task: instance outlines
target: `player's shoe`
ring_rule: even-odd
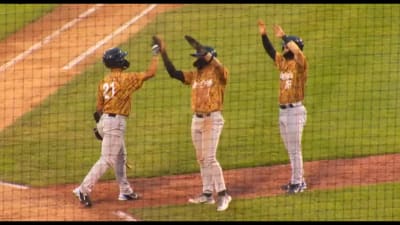
[[[292,184],[290,183],[282,186],[281,188],[286,191],[286,192],[290,194],[294,194],[302,192],[306,189],[307,189],[307,185],[306,182],[303,182],[299,184]]]
[[[73,196],[77,197],[79,200],[79,187],[78,187],[76,188],[71,192],[75,195]]]
[[[227,194],[223,196],[218,196],[217,205],[217,211],[222,211],[226,210],[229,206],[230,201],[231,203],[232,197],[229,195]]]
[[[79,199],[81,204],[82,204],[86,207],[91,207],[92,205],[92,203],[88,194],[85,194],[80,191],[79,187],[77,188],[72,191],[75,196]]]
[[[292,184],[289,182],[290,183],[281,186],[281,189],[287,192],[289,191]],[[301,192],[303,192],[306,188],[307,190],[307,184],[304,180],[300,185]]]
[[[137,193],[133,192],[130,194],[119,194],[118,200],[122,201],[131,200],[135,200],[139,199],[139,195]]]
[[[206,196],[203,192],[202,194],[198,196],[193,198],[189,198],[188,202],[190,203],[197,204],[214,204],[215,202],[215,201],[212,195],[210,196]]]

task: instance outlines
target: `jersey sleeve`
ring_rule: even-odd
[[[184,80],[184,84],[189,85],[192,83],[197,73],[196,71],[186,71],[188,72],[183,72]]]
[[[104,105],[103,90],[102,86],[103,84],[103,80],[101,80],[98,84],[96,100],[96,110],[101,112],[102,110],[103,112]]]
[[[302,52],[301,51],[299,52],[295,55],[295,59],[297,63],[298,67],[298,70],[302,71],[306,71],[307,69],[307,62],[306,58]]]
[[[229,71],[225,66],[223,69],[223,73],[221,77],[220,75],[220,81],[222,84],[226,84],[228,80],[228,77]]]
[[[126,82],[130,88],[127,89],[130,90],[136,90],[142,87],[144,82],[145,72],[139,72],[135,73],[129,73],[125,74],[124,80],[126,80],[123,82]]]
[[[280,71],[284,70],[285,60],[285,59],[281,53],[280,52],[276,52],[275,59],[275,65],[279,71]]]

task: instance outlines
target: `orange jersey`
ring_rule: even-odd
[[[304,99],[305,84],[307,79],[307,62],[305,57],[302,53],[299,60],[303,60],[303,65],[299,64],[294,60],[286,60],[281,53],[277,52],[275,58],[275,63],[277,67],[280,72],[280,82],[279,103],[282,104],[294,103],[296,102],[303,101]]]
[[[219,111],[223,109],[224,93],[227,82],[228,76],[228,71],[225,67],[221,70],[211,63],[200,70],[193,71],[187,72],[183,72],[185,81],[184,83],[191,86],[192,89],[191,94],[191,108],[193,112],[199,112],[206,113],[215,111]]]
[[[134,91],[142,87],[143,83],[144,72],[129,73],[125,72],[112,72],[100,81],[98,85],[97,98],[97,102],[96,109],[101,109],[105,113],[112,113],[127,116],[129,116],[131,109],[131,96]]]

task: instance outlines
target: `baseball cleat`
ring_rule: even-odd
[[[85,207],[91,207],[92,205],[89,195],[85,194],[82,193],[79,189],[79,187],[77,188],[72,191],[75,196],[79,199],[81,204],[84,204]]]
[[[78,187],[76,188],[71,192],[75,195],[73,196],[77,197],[79,200],[79,187]]]
[[[289,182],[290,183],[281,186],[281,189],[287,192],[289,192],[290,189],[292,184]],[[302,182],[300,185],[300,187],[301,191],[299,192],[303,192],[306,188],[307,190],[307,186],[306,182]]]
[[[92,205],[89,195],[83,193],[79,191],[79,198],[81,203],[84,204],[85,207],[91,207]]]
[[[135,200],[139,199],[139,195],[137,193],[133,192],[130,194],[119,194],[118,200],[122,201],[131,200]]]
[[[290,183],[286,185],[283,185],[281,188],[287,192],[289,194],[294,194],[302,192],[306,189],[307,189],[307,186],[305,182],[303,182],[299,184],[292,184]]]
[[[190,198],[188,201],[189,203],[198,204],[214,204],[215,202],[214,198],[212,197],[214,196],[209,196],[209,197],[204,194],[202,194],[194,198]]]
[[[229,202],[230,203],[232,199],[230,195],[227,194],[223,196],[218,196],[218,201],[217,206],[218,204],[217,211],[222,211],[226,210],[229,206]]]

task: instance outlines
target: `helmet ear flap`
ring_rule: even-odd
[[[123,66],[121,68],[124,70],[128,68],[129,68],[130,64],[130,62],[125,59],[124,59],[121,65]]]

